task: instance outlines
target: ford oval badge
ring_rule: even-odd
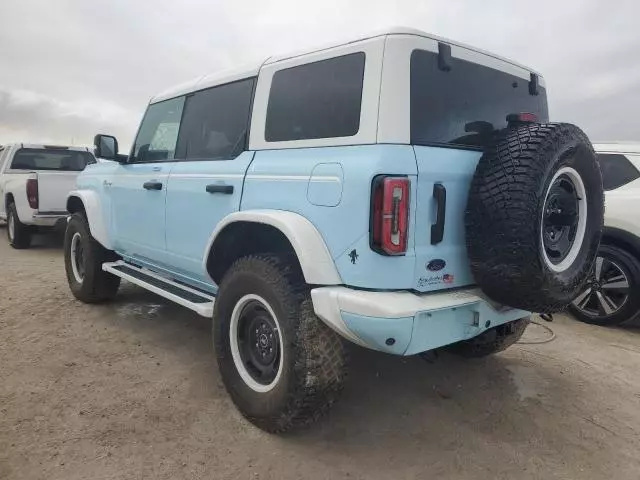
[[[441,259],[433,259],[426,264],[426,269],[430,271],[439,271],[443,269],[446,265],[445,261]]]

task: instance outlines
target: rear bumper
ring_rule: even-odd
[[[320,287],[311,291],[315,313],[328,325],[345,338],[364,347],[399,355],[411,355],[475,337],[488,329],[529,315],[531,313],[522,310],[502,308],[489,302],[479,289],[468,289],[439,293],[417,294],[405,291],[397,292],[374,292],[357,290],[344,287]]]

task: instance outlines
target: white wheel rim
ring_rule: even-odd
[[[280,326],[276,316],[273,310],[266,300],[259,296],[254,294],[250,294],[242,297],[236,304],[233,310],[231,317],[229,334],[231,351],[234,364],[239,374],[246,385],[256,392],[264,393],[273,389],[278,382],[281,376],[283,367],[284,353],[282,348],[284,345]],[[279,342],[281,347],[277,373],[275,378],[268,384],[263,384],[256,381],[247,369],[241,357],[238,339],[238,333],[239,323],[243,310],[250,302],[257,302],[262,305],[272,318],[276,325]]]
[[[15,233],[15,222],[14,215],[10,214],[8,218],[8,225],[7,227],[10,240],[13,241]]]
[[[78,257],[78,250],[81,246],[82,237],[80,233],[76,232],[73,236],[71,241],[70,252],[70,259],[73,273],[75,280],[79,283],[83,282],[84,275],[80,273],[80,269],[78,265],[79,258]]]
[[[561,272],[565,271],[572,266],[578,256],[585,238],[587,219],[587,203],[586,190],[580,174],[573,167],[564,167],[558,170],[550,182],[545,197],[540,222],[540,246],[545,264],[550,269],[555,272]],[[551,260],[546,251],[544,241],[544,220],[545,210],[550,191],[555,182],[562,174],[569,178],[575,189],[578,197],[578,222],[573,243],[568,253],[562,261],[554,264]]]

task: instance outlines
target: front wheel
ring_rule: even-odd
[[[69,286],[74,296],[79,300],[86,303],[97,303],[112,299],[116,294],[120,284],[120,278],[102,270],[103,263],[117,260],[117,255],[113,252],[104,248],[91,235],[86,217],[81,213],[74,213],[68,223],[66,228],[64,242],[65,269]]]
[[[583,289],[570,306],[570,310],[576,318],[584,322],[600,325],[615,325],[634,318],[640,311],[640,296],[634,293],[640,289],[640,261],[630,253],[618,247],[611,245],[601,245],[597,255],[594,267]]]
[[[238,259],[223,278],[215,303],[213,335],[219,369],[226,388],[236,406],[247,419],[265,431],[277,433],[313,422],[329,409],[339,396],[346,373],[346,351],[340,337],[326,326],[314,313],[308,289],[295,262],[284,257],[272,255],[257,255]]]

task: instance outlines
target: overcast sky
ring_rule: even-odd
[[[168,87],[205,73],[232,67],[274,54],[341,39],[392,25],[413,27],[485,49],[535,68],[545,76],[552,120],[573,122],[584,128],[593,140],[640,140],[640,34],[640,3],[633,0],[543,0],[533,1],[415,0],[252,0],[0,0],[0,143],[19,141],[90,144],[96,132],[116,134],[123,145],[130,144],[149,97]]]

